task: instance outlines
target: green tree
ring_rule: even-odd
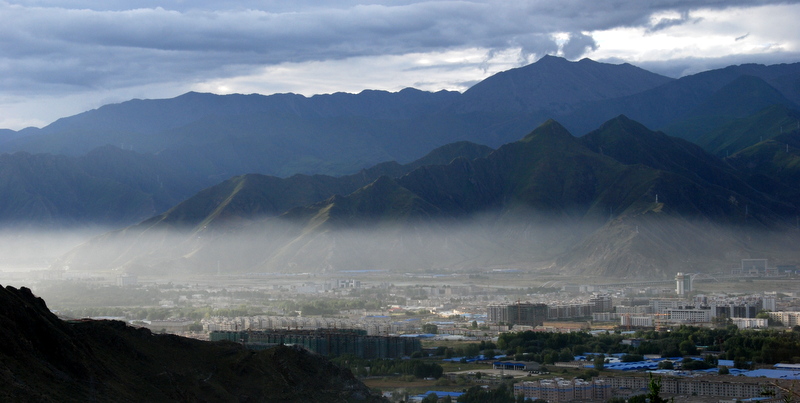
[[[661,377],[653,377],[651,372],[649,375],[648,390],[647,397],[650,403],[666,403],[667,401],[660,396],[661,386]]]
[[[438,395],[435,393],[429,393],[422,401],[422,403],[437,403],[439,399],[438,400]]]
[[[427,323],[422,325],[421,329],[423,333],[438,334],[438,326],[434,324],[430,323]]]
[[[692,342],[688,340],[683,340],[679,345],[679,349],[680,351],[683,356],[690,355],[696,355],[698,351],[697,350],[696,346]]]
[[[600,355],[595,355],[593,361],[595,370],[600,371],[604,370],[605,359],[605,355],[603,354],[598,354]]]
[[[728,367],[723,365],[724,366],[720,366],[718,370],[719,375],[726,375],[730,374]]]

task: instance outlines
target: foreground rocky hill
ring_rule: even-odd
[[[0,402],[83,402],[87,401],[140,402],[151,401],[234,402],[381,402],[347,370],[339,368],[322,357],[300,349],[281,346],[261,352],[250,351],[235,343],[211,343],[169,335],[152,334],[149,330],[132,328],[120,321],[62,321],[49,311],[44,301],[36,297],[26,288],[0,287]]]

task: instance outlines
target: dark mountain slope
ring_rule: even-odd
[[[260,173],[284,176],[300,173],[348,174],[382,161],[395,160],[405,162],[413,160],[436,147],[457,140],[450,136],[456,129],[452,126],[444,128],[421,126],[417,122],[441,109],[461,94],[444,91],[433,93],[409,89],[394,93],[367,90],[359,94],[341,94],[321,95],[308,98],[295,94],[257,95],[220,95],[191,93],[167,100],[136,100],[106,106],[55,122],[45,128],[25,130],[25,135],[0,144],[0,152],[21,151],[79,156],[95,148],[109,144],[138,152],[158,155],[165,162],[220,180],[245,173]]]
[[[705,134],[696,140],[698,144],[708,151],[718,156],[723,157],[733,154],[743,149],[779,135],[800,129],[800,112],[795,109],[790,109],[783,105],[773,105],[748,116],[733,121]]]
[[[383,176],[399,177],[421,166],[428,165],[446,164],[456,158],[476,158],[488,155],[492,150],[487,147],[467,142],[458,142],[435,149],[424,157],[409,164],[402,165],[395,162],[382,163],[353,175],[338,177],[319,175],[295,175],[286,179],[254,174],[235,177],[207,189],[177,205],[163,214],[143,223],[147,227],[161,223],[174,227],[189,228],[209,225],[218,218],[225,220],[236,219],[251,219],[263,216],[275,216],[294,208],[319,202],[332,196],[349,194]]]
[[[668,276],[686,263],[675,256],[695,262],[699,271],[748,251],[764,250],[764,243],[751,243],[743,249],[750,232],[785,228],[785,216],[792,206],[764,195],[740,179],[733,168],[690,143],[654,132],[624,117],[618,117],[583,139],[574,138],[561,124],[549,120],[520,141],[503,146],[485,157],[473,159],[459,158],[446,165],[422,166],[396,179],[384,177],[351,193],[293,208],[278,218],[272,217],[278,181],[274,178],[243,177],[220,186],[218,196],[200,194],[162,217],[100,237],[69,253],[58,265],[83,268],[112,267],[141,272],[161,271],[210,272],[224,267],[226,271],[307,271],[360,269],[425,270],[430,268],[519,267],[543,267],[554,261],[570,271],[619,276]],[[171,232],[164,230],[183,227],[190,231]],[[316,189],[313,180],[307,189]]]
[[[27,130],[25,137],[5,146],[4,152],[23,150],[34,153],[43,152],[78,155],[105,144],[119,145],[119,141],[141,152],[156,152],[174,140],[156,134],[176,129],[204,119],[256,115],[279,116],[296,116],[306,118],[319,118],[343,116],[400,119],[429,114],[458,97],[459,93],[443,91],[433,93],[410,89],[394,93],[367,90],[359,94],[338,93],[327,95],[318,95],[308,98],[298,94],[250,95],[235,94],[223,96],[205,93],[190,92],[171,99],[145,100],[136,99],[117,104],[111,104],[70,117],[63,118],[39,130]]]
[[[0,208],[0,217],[7,223],[23,225],[59,226],[68,224],[115,223],[129,222],[156,210],[153,201],[149,195],[139,190],[109,179],[93,176],[86,172],[74,158],[45,155],[32,155],[25,153],[17,153],[12,155],[7,154],[0,156],[0,185],[4,201]]]
[[[639,93],[609,100],[590,102],[570,113],[558,118],[569,123],[569,129],[576,133],[585,133],[595,128],[603,122],[621,114],[639,122],[650,128],[662,128],[687,117],[697,108],[709,101],[716,92],[740,77],[745,76],[757,77],[779,91],[787,99],[796,105],[800,101],[800,63],[767,66],[754,64],[738,65],[691,75]]]
[[[432,149],[452,142],[466,140],[495,147],[517,140],[532,128],[553,117],[565,123],[573,133],[584,133],[622,113],[655,129],[688,119],[707,123],[738,116],[731,101],[743,99],[748,107],[764,107],[769,99],[796,104],[800,98],[800,64],[768,66],[750,65],[734,66],[673,80],[626,64],[616,65],[585,60],[574,62],[548,56],[531,65],[493,75],[462,94],[444,91],[432,93],[409,89],[394,93],[367,90],[357,94],[335,94],[306,97],[294,94],[256,95],[219,95],[191,93],[167,100],[133,100],[62,119],[42,129],[25,129],[0,142],[0,152],[52,153],[77,156],[107,144],[142,153],[157,155],[163,162],[220,181],[237,175],[257,173],[287,177],[297,173],[347,175],[386,160],[408,163]],[[713,95],[745,74],[761,81],[760,102],[752,102],[752,89],[746,85],[729,87],[730,97],[721,92],[714,102]],[[731,107],[711,120],[706,113],[719,113],[719,105]],[[689,136],[685,126],[674,134]]]
[[[135,329],[116,321],[92,321],[62,322],[48,310],[43,300],[33,296],[27,288],[0,287],[0,399],[7,401],[65,402],[92,401],[134,402],[139,401],[282,401],[291,402],[324,401],[339,402],[380,401],[348,371],[335,366],[325,359],[302,350],[282,346],[261,352],[254,352],[234,343],[210,343],[168,335],[156,335],[145,329]]]
[[[785,98],[781,92],[771,86],[761,78],[744,75],[739,77],[716,92],[705,102],[693,110],[684,118],[665,127],[664,131],[671,135],[699,143],[699,137],[737,119],[746,117],[772,105],[782,105],[789,108],[797,108],[796,104]]]
[[[582,102],[616,98],[637,93],[672,81],[672,79],[626,64],[616,65],[596,62],[589,59],[572,62],[562,58],[549,55],[530,65],[498,73],[473,86],[451,107],[460,112],[506,112],[523,113],[542,110],[560,114]]]
[[[122,225],[138,221],[153,214],[166,209],[204,187],[204,180],[193,173],[174,168],[153,157],[111,147],[102,147],[82,157],[74,157],[21,153],[0,155],[0,192],[2,199],[0,206],[0,222],[10,226],[52,227],[102,225]]]
[[[511,265],[515,267],[538,264],[557,258],[558,265],[570,272],[604,276],[663,277],[685,269],[688,261],[696,270],[705,270],[734,256],[747,256],[748,251],[764,250],[765,244],[752,244],[744,248],[747,231],[730,231],[730,226],[746,226],[751,231],[775,225],[779,217],[769,209],[771,201],[734,176],[732,168],[688,142],[649,131],[639,124],[622,117],[609,122],[588,139],[624,157],[624,148],[609,139],[644,136],[630,158],[624,165],[585,148],[560,125],[550,121],[519,142],[502,147],[486,158],[467,161],[462,159],[445,166],[426,166],[398,179],[398,183],[443,212],[431,225],[411,231],[370,232],[354,241],[353,235],[344,236],[332,229],[350,228],[362,217],[355,213],[347,223],[330,220],[327,212],[346,202],[350,196],[314,205],[301,218],[305,230],[296,233],[285,249],[266,255],[258,267],[366,268],[403,266],[392,262],[399,260],[412,265],[474,267],[484,265]],[[444,218],[458,217],[474,225],[452,225]],[[405,217],[394,220],[400,224],[412,222]],[[379,254],[358,251],[360,247],[369,251],[380,250]],[[418,216],[430,221],[429,212]],[[308,231],[321,228],[324,222],[326,231]],[[342,257],[346,249],[350,259]]]
[[[517,139],[548,118],[571,109],[581,102],[631,94],[660,85],[670,79],[627,65],[613,65],[584,60],[575,63],[547,56],[537,63],[490,78],[463,94],[443,91],[432,93],[409,89],[398,92],[364,91],[358,94],[335,94],[306,97],[292,94],[258,95],[219,95],[191,93],[165,100],[135,100],[106,106],[55,122],[45,128],[25,130],[23,136],[0,143],[0,152],[52,153],[77,156],[108,144],[142,153],[156,154],[165,162],[221,180],[240,174],[257,173],[287,177],[297,173],[342,175],[349,174],[382,161],[394,160],[404,163],[415,160],[434,148],[457,141],[467,140],[491,146],[498,146]]]
[[[624,171],[641,171],[641,169],[624,167],[611,159],[592,152],[583,146],[557,122],[548,121],[522,140],[502,147],[486,157],[471,161],[465,158],[459,158],[446,165],[434,165],[420,167],[397,179],[398,184],[432,205],[437,206],[447,216],[454,217],[497,208],[503,208],[519,203],[535,209],[582,216],[588,213],[599,194],[598,189],[603,189],[611,182],[627,180]]]
[[[490,148],[466,142],[459,142],[435,150],[419,160],[407,165],[391,162],[383,163],[350,176],[342,177],[295,175],[286,179],[254,174],[235,177],[203,190],[163,213],[131,227],[107,233],[89,242],[80,249],[63,258],[57,265],[76,263],[79,267],[100,264],[130,268],[140,256],[148,256],[148,266],[153,267],[154,261],[175,268],[174,261],[185,261],[185,255],[195,255],[199,246],[220,235],[215,231],[241,231],[243,226],[251,231],[253,221],[281,214],[293,208],[312,205],[337,195],[349,194],[385,175],[399,177],[423,164],[446,164],[456,158],[473,158],[485,156],[491,152]],[[206,255],[206,262],[216,264],[227,257],[245,267],[243,256],[247,256],[252,246],[249,241],[242,241],[235,235],[228,240],[216,240],[219,256]],[[286,242],[292,240],[284,237],[299,235],[280,226],[263,231]],[[278,241],[270,241],[257,248],[266,253],[279,245]],[[226,248],[240,252],[231,254]],[[185,230],[193,235],[186,238]],[[177,268],[184,270],[181,263]]]
[[[674,173],[686,178],[700,186],[710,189],[718,189],[721,193],[730,192],[741,197],[737,202],[763,206],[767,210],[780,214],[786,214],[793,210],[788,203],[771,197],[754,189],[741,178],[736,170],[722,160],[709,154],[698,146],[682,139],[651,131],[639,123],[631,120],[623,115],[604,124],[598,129],[581,138],[581,142],[594,151],[611,157],[627,165],[640,164],[663,171]]]
[[[755,188],[765,193],[771,194],[793,203],[794,207],[795,226],[797,225],[796,218],[800,211],[800,130],[795,129],[790,132],[778,135],[770,139],[759,142],[732,155],[725,160],[745,175],[745,180]],[[792,214],[789,214],[790,226]]]

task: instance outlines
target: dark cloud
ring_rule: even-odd
[[[800,53],[796,52],[769,53],[746,55],[731,55],[722,57],[712,58],[691,57],[659,61],[649,61],[636,63],[637,66],[650,71],[670,77],[676,78],[713,69],[723,68],[728,66],[748,63],[752,63],[768,65],[797,62],[800,58]],[[617,59],[604,59],[600,61],[611,63],[621,63],[625,61]]]
[[[378,1],[264,0],[259,2],[194,0],[108,0],[100,2],[85,0],[26,0],[0,2],[0,91],[16,94],[67,92],[83,89],[106,89],[176,81],[193,82],[245,74],[261,67],[288,62],[324,61],[366,56],[396,55],[475,48],[487,50],[489,56],[517,48],[523,63],[560,50],[552,35],[556,33],[573,33],[560,49],[567,58],[576,59],[598,46],[586,32],[622,27],[644,27],[654,31],[691,21],[689,10],[754,5],[752,0],[671,0],[602,2],[593,0],[533,1],[503,0],[451,1]],[[652,14],[677,12],[679,17],[651,21]],[[758,5],[784,2],[761,0]]]
[[[583,55],[589,51],[597,50],[597,44],[591,36],[580,33],[572,33],[567,42],[563,45],[562,52],[565,58],[572,60],[576,59]]]
[[[683,10],[678,18],[662,18],[658,19],[655,23],[650,26],[647,31],[651,33],[659,31],[675,26],[682,25],[688,22],[698,22],[702,20],[699,18],[690,18],[688,10]]]

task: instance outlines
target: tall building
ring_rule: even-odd
[[[548,318],[548,307],[546,304],[518,303],[509,305],[490,305],[487,309],[487,321],[491,323],[505,323],[517,325],[537,326],[542,325],[544,321]]]
[[[692,279],[691,274],[687,274],[680,272],[678,272],[675,278],[676,282],[676,291],[677,295],[685,295],[692,290]]]
[[[607,294],[602,295],[596,295],[591,298],[589,302],[592,306],[592,312],[613,312],[613,306],[611,296]]]

